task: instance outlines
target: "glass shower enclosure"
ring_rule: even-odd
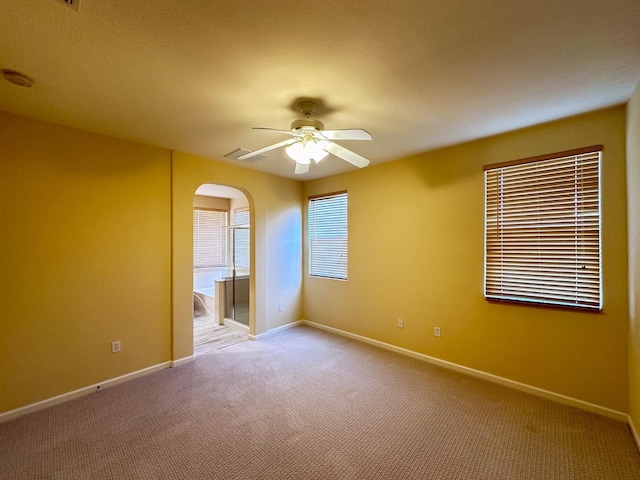
[[[230,275],[224,278],[225,287],[224,310],[225,318],[230,319],[245,325],[249,326],[249,285],[250,281],[249,268],[250,264],[249,251],[250,239],[249,210],[237,212],[234,216],[234,225],[228,227],[232,249]]]

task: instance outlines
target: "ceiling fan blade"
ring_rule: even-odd
[[[279,133],[287,134],[291,135],[291,131],[289,130],[285,130],[277,129],[266,127],[252,127],[252,129],[264,130],[271,131]]]
[[[349,150],[342,146],[332,142],[330,142],[323,148],[328,152],[360,168],[366,167],[370,162],[369,160]]]
[[[295,174],[304,174],[308,172],[310,164],[309,163],[305,164],[303,164],[296,162],[295,170]]]
[[[368,132],[362,129],[345,129],[343,130],[324,130],[320,131],[321,135],[330,140],[372,140],[372,135]]]
[[[287,140],[271,145],[249,153],[243,155],[238,157],[237,156],[238,160],[245,160],[257,155],[285,146],[292,144],[299,140],[292,138]]]

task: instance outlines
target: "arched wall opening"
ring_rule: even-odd
[[[206,183],[199,186],[195,192],[193,203],[193,343],[194,355],[204,354],[239,342],[247,339],[254,319],[251,314],[251,254],[252,250],[251,235],[251,210],[247,196],[240,190],[224,185]]]
[[[222,185],[239,189],[247,198],[251,214],[250,229],[251,256],[250,277],[250,339],[257,339],[260,335],[302,319],[302,186],[300,182],[182,152],[173,151],[171,161],[171,212],[172,276],[171,359],[174,366],[193,361],[193,204],[195,191],[203,184]]]

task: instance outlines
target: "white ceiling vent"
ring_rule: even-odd
[[[226,158],[238,160],[238,157],[242,156],[251,152],[252,151],[248,150],[241,148],[239,148],[223,156]],[[251,161],[260,160],[258,159],[268,158],[264,155],[258,154],[258,155],[251,157]]]
[[[66,4],[66,5],[74,10],[78,11],[80,1],[78,0],[57,0],[58,2]]]

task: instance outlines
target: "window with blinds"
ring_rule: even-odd
[[[347,280],[347,247],[348,241],[347,208],[347,192],[340,192],[331,194],[311,197],[309,198],[308,209],[309,275],[320,277]]]
[[[600,185],[600,161],[602,146],[594,146],[581,149],[484,167],[485,173],[485,299],[522,302],[598,310],[602,309],[601,280]]]
[[[219,210],[207,209],[193,209],[193,219],[194,257],[193,259],[194,269],[200,269],[217,267],[226,265],[227,253],[227,238],[228,212]]]
[[[244,209],[240,210],[235,210],[233,217],[233,225],[237,227],[243,227],[234,229],[234,256],[235,266],[241,268],[249,268],[250,224],[250,213],[249,209]]]

